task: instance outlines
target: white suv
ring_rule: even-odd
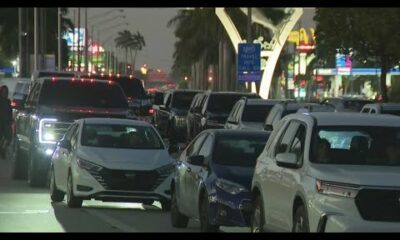
[[[399,231],[400,227],[400,122],[398,117],[387,115],[371,115],[356,113],[319,113],[291,114],[281,120],[273,131],[263,151],[258,158],[252,183],[254,210],[252,216],[252,228],[253,232],[262,231],[290,231],[335,232],[348,231],[352,232],[365,231]]]

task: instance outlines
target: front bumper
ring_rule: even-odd
[[[216,190],[215,194],[209,194],[210,212],[210,218],[212,223],[216,225],[225,226],[231,226],[246,227],[250,225],[250,218],[252,209],[251,194],[250,192],[242,192],[235,195],[230,194],[221,190]]]
[[[100,177],[96,175],[93,175],[86,170],[80,168],[74,161],[72,169],[73,172],[74,194],[87,200],[94,199],[103,201],[124,202],[140,202],[143,200],[170,200],[170,183],[172,179],[172,173],[161,182],[154,190],[150,191],[139,191],[121,190],[109,189],[105,187],[106,185]]]

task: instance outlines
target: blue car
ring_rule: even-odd
[[[202,132],[186,147],[179,157],[176,172],[171,184],[171,221],[173,227],[182,228],[187,226],[189,219],[200,219],[201,231],[207,232],[218,231],[220,226],[249,226],[250,222],[251,202],[251,195],[250,190],[253,173],[257,158],[264,148],[269,136],[268,132],[218,129],[211,129]]]

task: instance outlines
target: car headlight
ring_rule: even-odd
[[[54,123],[58,122],[57,121],[57,119],[49,118],[44,118],[39,121],[39,142],[42,143],[56,143],[56,136],[54,130],[55,130]]]
[[[316,179],[316,189],[318,193],[327,195],[331,195],[350,198],[355,198],[359,192],[360,188],[354,185],[347,184],[334,182],[330,182]]]
[[[78,157],[77,159],[77,163],[79,167],[88,171],[96,171],[98,172],[102,170],[104,168],[100,166],[91,162]]]
[[[172,173],[174,171],[175,171],[176,164],[174,163],[170,163],[170,164],[163,166],[157,169],[157,172],[158,170],[159,174],[164,175],[168,175]]]
[[[234,195],[239,193],[242,192],[247,191],[247,189],[245,187],[233,182],[223,179],[217,179],[216,182],[216,186],[221,189],[229,193]]]

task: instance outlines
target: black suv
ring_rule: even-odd
[[[231,110],[236,102],[243,97],[252,98],[260,98],[260,96],[256,94],[252,93],[228,92],[216,92],[208,91],[204,93],[203,92],[203,96],[197,96],[194,98],[188,113],[187,120],[187,142],[194,138],[197,134],[206,129],[217,128],[223,128]]]
[[[93,80],[78,80],[74,78],[53,78],[40,78],[34,82],[24,105],[24,108],[20,110],[16,118],[16,135],[13,158],[14,162],[14,167],[13,176],[17,179],[28,177],[28,181],[31,186],[44,186],[46,183],[51,157],[53,153],[56,142],[60,140],[69,126],[74,120],[86,117],[112,117],[125,118],[130,116],[127,99],[120,86],[111,81]]]
[[[163,136],[168,138],[170,142],[179,142],[177,141],[185,142],[186,138],[186,117],[191,103],[195,95],[201,91],[191,90],[173,90],[165,93],[163,103],[159,105],[155,105],[155,110],[154,123]]]

